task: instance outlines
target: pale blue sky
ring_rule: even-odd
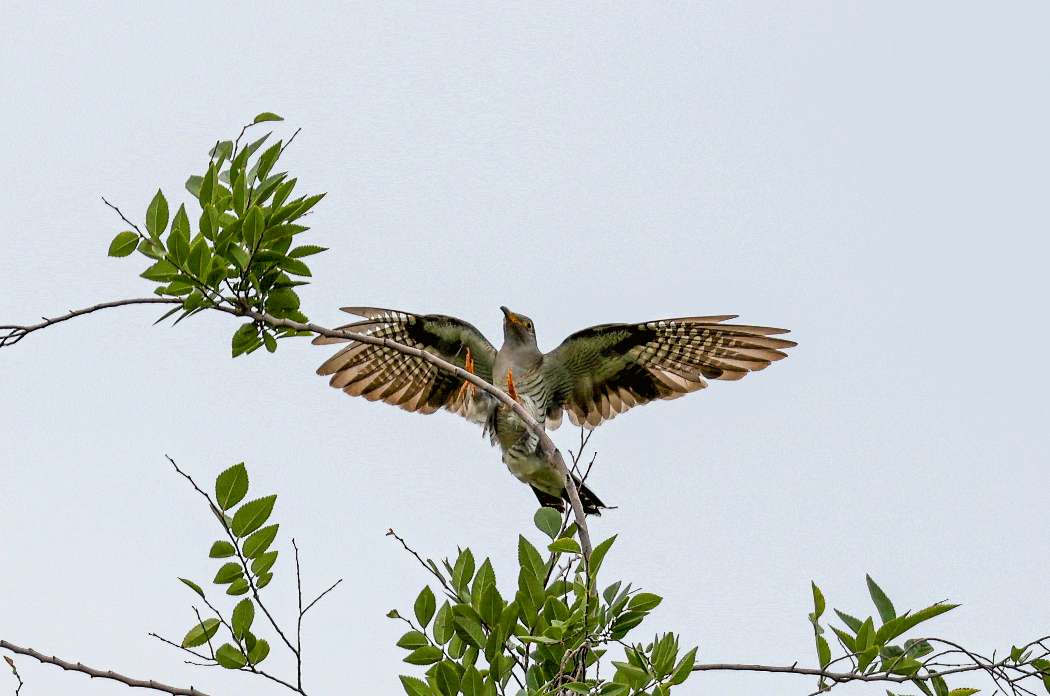
[[[459,315],[498,339],[501,303],[532,316],[545,348],[584,325],[688,314],[738,312],[745,321],[790,327],[800,344],[789,359],[748,379],[631,412],[596,432],[595,490],[619,508],[594,523],[595,536],[621,535],[607,570],[667,597],[646,626],[679,631],[705,661],[812,662],[809,580],[821,583],[832,607],[868,612],[863,573],[871,571],[903,609],[947,598],[965,605],[930,628],[987,651],[1046,633],[1047,372],[1039,362],[1046,331],[1050,63],[1046,3],[853,2],[620,4],[408,4],[27,3],[6,1],[0,57],[4,109],[0,320],[27,320],[99,301],[149,293],[137,261],[106,259],[105,246],[121,225],[98,199],[103,194],[140,218],[158,185],[176,202],[211,143],[260,110],[278,111],[303,130],[287,157],[306,186],[330,193],[313,218],[315,241],[333,249],[312,263],[317,281],[302,293],[312,319],[334,325],[341,304],[371,304]],[[210,315],[172,327],[150,327],[157,311],[135,307],[57,326],[1,353],[0,637],[62,656],[219,693],[281,693],[241,676],[193,669],[146,632],[180,636],[192,619],[177,574],[208,580],[212,520],[163,459],[168,453],[204,481],[235,461],[247,460],[259,491],[279,491],[277,519],[300,540],[308,588],[347,579],[307,627],[307,683],[316,694],[355,693],[398,694],[400,626],[382,618],[390,607],[407,608],[426,577],[383,533],[392,526],[428,555],[450,554],[459,543],[493,555],[499,577],[509,580],[516,533],[530,526],[534,503],[472,426],[448,414],[423,417],[339,395],[313,372],[331,351],[303,343],[230,361],[230,318]],[[681,693],[806,694],[815,684],[797,677],[705,674]],[[21,661],[26,694],[123,694],[125,688]],[[293,597],[286,558],[272,596]],[[843,693],[883,693],[882,688],[841,687]]]

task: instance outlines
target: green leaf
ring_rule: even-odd
[[[218,570],[213,581],[216,584],[228,584],[241,577],[243,573],[241,566],[235,562],[227,562]]]
[[[606,555],[616,540],[617,536],[613,536],[605,540],[592,550],[591,556],[589,560],[589,566],[592,577],[596,577]]]
[[[424,634],[416,630],[409,630],[397,641],[396,645],[404,649],[413,650],[429,644],[429,642]]]
[[[254,322],[249,322],[239,327],[232,337],[232,356],[236,357],[241,354],[247,352],[254,344],[260,340],[258,336],[258,329]]]
[[[681,659],[672,674],[670,682],[673,685],[678,685],[684,682],[691,675],[695,660],[698,648],[694,647]]]
[[[263,211],[256,205],[252,205],[245,217],[242,226],[242,236],[249,249],[256,249],[263,236],[265,228],[265,219]]]
[[[272,512],[277,495],[270,495],[247,502],[238,509],[234,515],[230,530],[238,537],[243,537],[260,528],[267,520]]]
[[[484,679],[478,670],[473,666],[468,666],[464,672],[460,684],[460,688],[465,696],[485,696]]]
[[[552,539],[557,537],[561,529],[562,518],[560,513],[552,508],[546,507],[540,507],[534,515],[534,523],[537,528]]]
[[[166,228],[169,220],[169,213],[168,204],[160,189],[158,190],[148,207],[146,217],[146,227],[152,237],[159,238]]]
[[[250,588],[248,581],[243,577],[239,577],[230,584],[226,591],[227,595],[236,596],[246,594]],[[261,580],[259,587],[262,587]]]
[[[870,596],[878,611],[881,618],[884,623],[896,618],[896,613],[892,603],[885,593],[875,582],[870,575],[866,575],[866,580]]]
[[[272,573],[264,573],[257,578],[256,584],[256,588],[260,590],[268,585],[272,579]]]
[[[213,543],[209,552],[209,558],[225,558],[233,556],[236,551],[235,547],[227,541],[220,540]]]
[[[245,635],[250,629],[255,616],[255,610],[254,605],[251,599],[245,598],[240,601],[235,607],[232,614],[232,627],[234,636],[239,639],[243,639]]]
[[[465,589],[473,578],[475,569],[475,561],[471,551],[469,548],[460,552],[457,558],[451,577],[453,585],[457,590]]]
[[[445,696],[454,696],[459,692],[460,678],[459,674],[451,662],[446,660],[441,662],[438,666],[434,676],[439,692]]]
[[[471,591],[471,605],[476,609],[480,608],[483,597],[487,589],[495,587],[496,577],[490,561],[487,557],[477,572],[474,579]]]
[[[434,623],[432,630],[434,640],[440,645],[446,644],[454,636],[454,619],[451,608],[447,600],[440,608],[435,616]]]
[[[435,612],[436,606],[436,601],[434,593],[429,586],[425,586],[416,598],[414,605],[414,613],[421,628],[426,628]]]
[[[581,552],[580,546],[576,540],[571,538],[559,538],[548,546],[548,550],[554,553],[580,554]]]
[[[948,696],[972,696],[980,691],[980,689],[970,688],[956,688],[958,689],[953,689],[948,692]]]
[[[823,635],[816,635],[815,640],[819,664],[822,669],[826,667],[831,662],[831,652],[829,644]]]
[[[257,665],[266,659],[270,651],[270,647],[268,643],[265,639],[258,639],[253,647],[249,651],[248,658],[253,665]]]
[[[426,665],[435,663],[440,661],[443,657],[442,651],[436,647],[428,645],[415,650],[403,659],[404,662],[416,665]]]
[[[290,274],[307,277],[311,277],[311,272],[308,266],[300,260],[286,257],[284,257],[279,263],[280,267]]]
[[[935,695],[938,696],[948,696],[949,690],[943,678],[937,674],[933,674],[931,678],[931,682],[933,686]]]
[[[495,585],[490,585],[483,591],[477,608],[484,622],[491,627],[496,626],[500,619],[504,606],[504,602],[498,590]]]
[[[228,669],[239,669],[247,664],[247,660],[243,653],[237,648],[229,643],[224,643],[215,653],[215,660],[222,666]]]
[[[180,581],[192,590],[202,598],[205,598],[205,594],[200,586],[191,580],[183,578],[179,578]]]
[[[406,693],[410,696],[433,696],[434,692],[424,681],[414,677],[403,675],[399,675],[400,680]]]
[[[166,260],[162,259],[149,267],[141,274],[140,277],[157,282],[166,282],[171,280],[174,276],[178,274],[178,270],[173,264]]]
[[[519,535],[518,546],[518,559],[521,569],[526,571],[538,578],[542,578],[546,577],[546,564],[534,546],[523,536]]]
[[[134,232],[130,231],[122,231],[116,235],[109,246],[108,255],[112,257],[125,257],[134,252],[138,245],[139,239],[138,235]]]
[[[662,601],[662,597],[652,593],[643,592],[636,595],[629,601],[628,609],[632,611],[641,611],[648,612],[658,606]]]
[[[269,121],[284,121],[283,117],[280,116],[272,112],[262,112],[257,115],[254,119],[252,124],[256,124]]]
[[[455,615],[453,619],[457,634],[467,643],[481,649],[485,648],[486,637],[480,624],[473,616],[460,614],[462,615]]]
[[[282,141],[278,141],[264,152],[260,157],[256,166],[256,176],[257,180],[261,181],[265,179],[276,162],[280,155],[282,145]]]
[[[225,470],[217,477],[215,485],[216,501],[222,511],[226,511],[241,501],[245,496],[249,487],[249,480],[245,464],[241,462]]]
[[[274,524],[259,529],[246,538],[243,543],[243,552],[246,558],[252,559],[266,551],[274,540],[279,528],[279,524]]]
[[[836,609],[835,612],[844,623],[852,630],[855,635],[860,631],[863,622],[855,617],[840,611]]]
[[[199,623],[188,631],[182,642],[182,647],[187,648],[197,647],[205,644],[214,636],[220,625],[219,620],[214,618],[208,618]]]
[[[328,250],[328,248],[316,245],[303,245],[295,248],[288,252],[287,256],[291,258],[301,258],[324,252]]]
[[[811,585],[814,605],[814,611],[812,617],[814,624],[816,624],[816,620],[822,616],[826,608],[826,604],[824,596],[822,592],[815,582],[811,581]]]
[[[252,563],[251,570],[256,576],[260,576],[270,571],[276,560],[279,552],[276,549],[259,555]]]
[[[185,183],[185,187],[195,198],[199,198],[203,179],[203,177],[195,175],[191,175]]]

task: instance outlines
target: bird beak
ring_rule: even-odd
[[[512,312],[505,306],[501,306],[500,309],[504,314],[506,319],[510,322],[516,324],[520,324],[521,322],[519,318],[516,314]]]
[[[500,306],[500,308],[504,315],[508,318],[510,317],[512,313],[510,311],[506,306]]]

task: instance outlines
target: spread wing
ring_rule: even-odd
[[[495,400],[483,391],[469,388],[463,389],[464,381],[441,370],[420,358],[404,354],[384,346],[318,336],[313,344],[351,343],[319,366],[318,375],[331,375],[330,385],[352,396],[362,396],[371,401],[381,400],[409,411],[429,414],[443,407],[474,422],[484,422]],[[402,311],[365,307],[347,307],[342,310],[366,319],[337,328],[350,332],[385,338],[426,351],[462,368],[468,368],[468,356],[475,374],[491,383],[495,349],[473,325],[452,317],[441,315],[420,315]]]
[[[547,413],[549,427],[557,427],[565,409],[574,424],[592,428],[635,406],[657,399],[673,399],[708,386],[704,379],[736,380],[787,356],[782,350],[797,345],[792,341],[772,337],[788,331],[777,328],[721,324],[737,315],[677,318],[637,324],[610,324],[591,327],[571,335],[557,348],[544,356],[543,368],[550,391]]]

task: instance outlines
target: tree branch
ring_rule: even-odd
[[[433,354],[386,338],[327,328],[314,323],[303,323],[252,310],[219,305],[211,308],[236,316],[244,316],[273,326],[308,332],[322,336],[382,346],[425,361],[446,372],[466,381],[489,394],[511,410],[539,440],[539,445],[545,457],[565,481],[566,489],[577,525],[584,557],[589,558],[592,547],[583,507],[576,484],[565,463],[563,456],[546,432],[545,428],[519,403],[503,390],[475,375]],[[8,333],[0,337],[0,347],[15,344],[30,333],[60,322],[107,308],[139,304],[175,304],[183,302],[177,298],[150,297],[129,299],[97,304],[53,319],[44,318],[43,322],[33,325],[0,325],[0,330],[7,329]]]
[[[122,683],[130,687],[149,689],[177,696],[210,696],[206,693],[192,687],[184,688],[167,685],[157,681],[136,679],[110,670],[99,670],[80,663],[73,663],[54,656],[47,656],[33,649],[19,646],[4,640],[0,640],[0,647],[15,653],[34,658],[42,663],[56,666],[68,671],[80,672],[94,678],[108,679]]]

